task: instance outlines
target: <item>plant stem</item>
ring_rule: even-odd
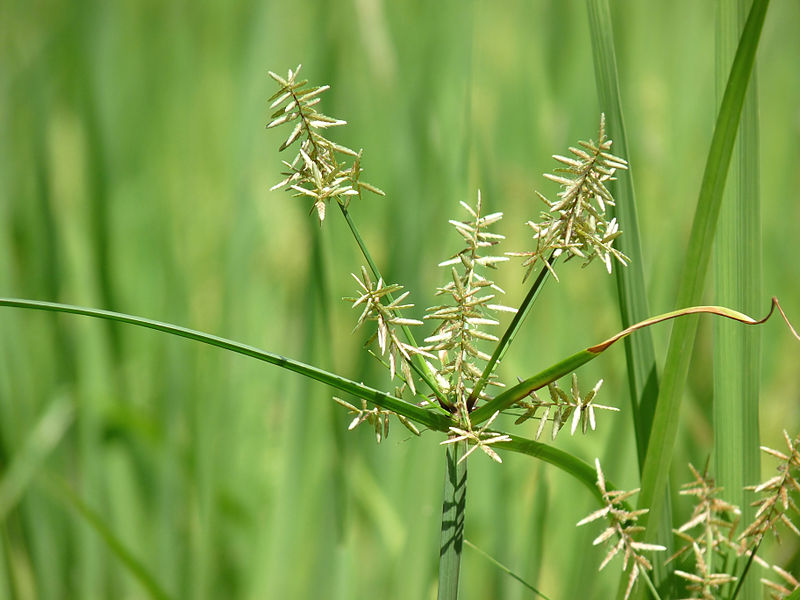
[[[551,270],[543,266],[540,272],[503,335],[467,401],[468,410],[472,410],[486,385],[496,365],[503,357],[525,319],[549,275]],[[551,268],[557,259],[553,251],[547,261]]]
[[[460,461],[466,450],[467,444],[463,441],[447,445],[441,527],[438,600],[457,600],[458,593],[461,558],[463,548],[466,493],[467,461]]]

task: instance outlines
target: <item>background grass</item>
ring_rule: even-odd
[[[598,113],[585,3],[507,2],[501,11],[490,3],[357,1],[344,3],[6,2],[0,15],[0,294],[93,305],[169,321],[235,338],[381,386],[385,377],[359,349],[362,338],[350,334],[355,315],[340,298],[351,293],[360,258],[338,214],[318,229],[304,202],[267,189],[278,180],[280,134],[263,130],[273,86],[266,74],[303,63],[307,78],[334,86],[322,101],[326,112],[350,121],[333,139],[365,151],[366,179],[387,191],[388,199],[372,198],[351,210],[386,276],[407,285],[419,309],[433,302],[431,290],[444,279],[435,264],[458,247],[457,235],[444,225],[481,188],[489,210],[504,210],[508,250],[525,247],[529,238],[522,223],[540,211],[532,190],[557,191],[539,175],[555,166],[549,155],[596,133]],[[399,425],[378,449],[369,431],[344,432],[348,419],[325,388],[268,366],[185,341],[73,317],[0,311],[0,476],[18,472],[0,532],[0,598],[146,597],[145,591],[55,489],[35,474],[47,471],[66,481],[174,598],[306,598],[430,597],[435,587],[444,460],[435,435],[412,440]],[[622,100],[636,181],[649,305],[654,313],[671,310],[715,115],[713,5],[682,0],[667,4],[612,3]],[[478,457],[470,462],[466,537],[553,597],[609,598],[617,573],[594,574],[603,552],[586,551],[597,530],[573,527],[595,505],[578,483],[523,456],[507,455],[500,467]],[[800,6],[777,1],[769,9],[758,57],[764,308],[775,294],[796,323],[800,317],[799,261],[800,78],[796,68]],[[619,328],[613,282],[596,267],[581,272],[574,263],[562,268],[562,284],[549,283],[501,368],[506,379],[532,374],[563,356],[602,339]],[[761,441],[778,447],[782,427],[795,434],[800,424],[800,375],[797,345],[775,322],[762,330]],[[702,465],[711,451],[711,328],[703,319],[685,399],[674,470],[679,482],[687,478],[686,460]],[[558,445],[590,460],[599,454],[607,475],[620,485],[638,486],[630,414],[600,417],[600,433],[588,440],[560,437]],[[467,547],[462,572],[464,598],[524,597],[524,589]],[[624,354],[620,346],[581,370],[585,389],[604,376],[600,402],[628,407]],[[498,277],[512,304],[522,298],[521,270],[507,267]],[[653,329],[658,363],[662,365],[669,326]],[[798,551],[786,543],[774,552],[788,560]],[[36,426],[58,416],[49,438]]]

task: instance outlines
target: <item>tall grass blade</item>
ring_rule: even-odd
[[[677,299],[677,306],[687,306],[697,303],[702,295],[726,178],[743,105],[769,0],[755,0],[740,40],[718,116],[707,160]],[[651,509],[645,517],[647,523],[646,540],[652,540],[664,509],[663,496],[669,473],[678,423],[679,411],[697,325],[696,316],[678,320],[673,327],[642,478],[642,488],[639,499],[639,507]]]
[[[630,164],[630,158],[620,96],[612,24],[608,0],[587,0],[596,82],[601,111],[606,114],[608,134],[615,144],[615,152],[629,160],[629,170],[625,177],[613,183],[616,206],[611,207],[612,215],[617,217],[623,234],[616,242],[620,250],[632,260],[626,268],[614,269],[623,329],[650,316],[644,279],[643,260],[634,190],[634,166]],[[658,380],[652,336],[648,330],[626,340],[625,349],[629,388],[633,413],[640,470],[644,462],[658,391]]]
[[[713,353],[714,389],[713,419],[714,437],[714,475],[724,499],[742,508],[742,522],[751,523],[755,511],[745,493],[743,487],[760,481],[759,428],[760,331],[749,330],[718,321],[714,323]],[[739,131],[720,214],[714,249],[715,279],[715,302],[743,311],[754,310],[761,297],[761,258],[758,141],[759,136],[755,71],[745,98]],[[750,3],[742,0],[721,0],[718,4],[716,61],[716,80],[718,97],[722,95],[726,77]],[[744,599],[760,598],[758,578],[751,576],[745,579],[740,597]]]

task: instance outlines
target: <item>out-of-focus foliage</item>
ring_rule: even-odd
[[[350,207],[387,279],[414,290],[417,308],[436,302],[422,293],[447,283],[435,266],[460,240],[446,222],[481,189],[486,212],[502,211],[507,247],[526,247],[531,233],[518,223],[537,218],[541,205],[533,189],[555,198],[558,188],[541,189],[541,173],[551,169],[553,152],[596,129],[597,106],[589,35],[583,2],[455,2],[159,2],[9,1],[0,10],[0,294],[92,305],[153,317],[235,338],[387,388],[386,374],[359,351],[366,338],[352,334],[351,277],[362,264],[345,225],[333,210],[321,230],[305,204],[268,188],[281,179],[274,131],[264,131],[275,83],[266,74],[302,64],[309,80],[332,84],[325,110],[350,124],[330,131],[331,140],[369,156],[368,177],[387,197],[368,195]],[[175,598],[312,598],[418,598],[431,596],[436,577],[443,463],[436,439],[395,428],[376,451],[372,430],[342,433],[350,419],[326,389],[269,366],[184,341],[88,320],[5,309],[0,313],[0,480],[20,456],[31,469],[0,526],[0,598],[144,597],[142,588],[47,482],[51,474],[66,481]],[[650,305],[654,313],[670,311],[715,115],[712,5],[680,0],[669,3],[613,3],[622,97],[638,201]],[[503,455],[504,463],[472,461],[466,537],[553,597],[610,597],[616,573],[595,573],[602,556],[584,551],[598,532],[573,525],[597,506],[573,481],[522,456]],[[758,55],[764,243],[764,310],[774,294],[792,319],[800,317],[799,235],[800,83],[796,66],[800,5],[787,1],[771,5]],[[525,377],[619,329],[611,282],[572,261],[559,269],[560,283],[550,282],[501,367],[503,378]],[[800,384],[794,342],[781,326],[763,328],[762,443],[778,448],[782,431],[800,428]],[[710,448],[710,327],[702,324],[675,465],[702,464]],[[626,489],[638,486],[631,430],[622,415],[603,441],[560,437],[556,443],[590,461],[598,452],[607,476]],[[521,598],[525,589],[479,556],[466,551],[462,582],[466,597]],[[626,407],[625,363],[621,349],[584,368],[588,379],[604,377],[604,403]],[[523,292],[521,273],[509,268],[498,276],[512,306]],[[65,415],[50,439],[38,427],[48,415]],[[774,561],[785,565],[797,551],[789,538]],[[668,328],[653,329],[661,362]]]

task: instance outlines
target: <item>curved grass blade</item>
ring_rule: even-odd
[[[769,0],[754,0],[740,40],[718,116],[704,172],[677,301],[678,306],[692,305],[700,300],[705,282],[709,259],[723,192],[742,109]],[[663,509],[663,495],[669,473],[677,430],[679,412],[697,325],[696,317],[676,322],[672,332],[642,476],[642,488],[639,498],[639,507],[648,507],[651,511],[642,519],[647,528],[645,540],[652,541]]]
[[[22,299],[0,298],[0,306],[4,306],[74,314],[115,321],[147,328],[189,339],[255,358],[321,382],[365,400],[370,403],[400,414],[425,426],[438,431],[447,431],[452,422],[447,416],[425,409],[381,391],[345,378],[316,367],[251,346],[210,334],[171,324],[131,315],[104,310],[50,302]]]
[[[503,411],[527,395],[568,374],[596,357],[615,343],[639,330],[662,322],[680,317],[702,314],[711,314],[728,318],[747,325],[758,325],[767,321],[777,308],[795,337],[800,340],[800,336],[790,324],[779,304],[777,298],[773,298],[769,312],[764,318],[758,320],[735,310],[717,306],[696,306],[669,312],[647,319],[629,327],[600,343],[573,354],[533,376],[506,390],[470,414],[472,425],[477,425],[493,415],[497,411]]]
[[[509,434],[511,441],[498,442],[492,445],[496,448],[508,450],[533,457],[548,463],[571,475],[586,487],[598,500],[602,505],[602,494],[596,486],[597,478],[597,473],[594,467],[577,457],[555,447],[522,437]],[[607,488],[612,490],[613,486],[606,480]]]

